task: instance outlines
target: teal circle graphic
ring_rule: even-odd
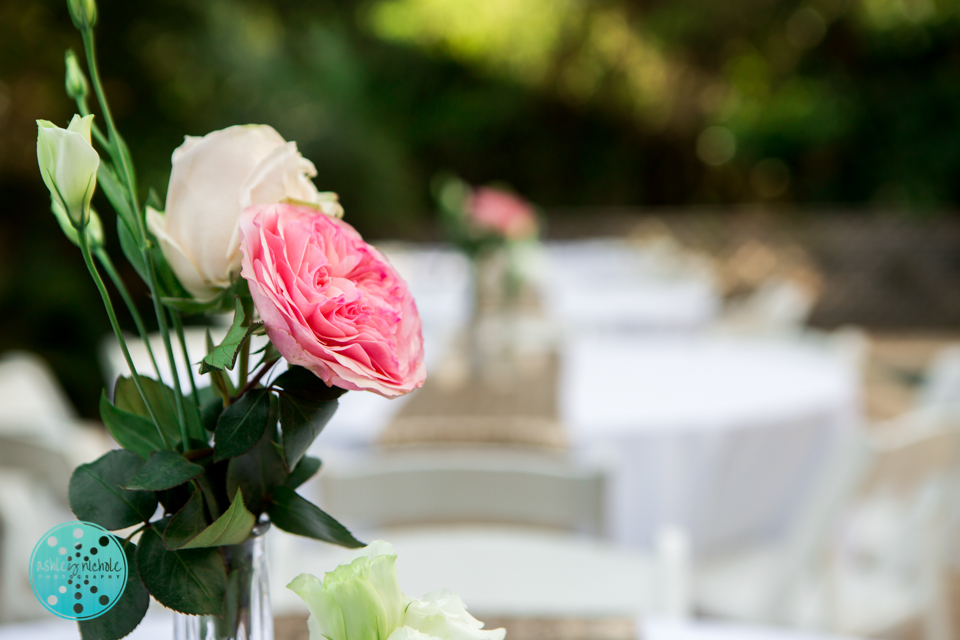
[[[104,614],[115,605],[124,591],[128,574],[127,559],[119,539],[98,525],[86,522],[68,522],[54,527],[38,541],[31,556],[29,574],[34,594],[47,610],[59,617],[72,620],[87,620]]]

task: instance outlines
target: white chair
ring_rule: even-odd
[[[922,621],[926,640],[946,640],[952,636],[943,586],[945,509],[952,497],[960,456],[960,431],[955,424],[932,423],[928,417],[911,414],[856,444],[825,482],[826,489],[809,505],[792,534],[779,544],[762,545],[702,562],[696,569],[696,609],[713,616],[774,624],[784,624],[871,637],[915,621]]]
[[[413,597],[437,588],[448,587],[459,593],[472,611],[482,616],[551,617],[633,617],[656,608],[656,562],[647,556],[615,547],[583,532],[599,530],[602,522],[603,470],[556,455],[500,448],[438,449],[374,454],[364,460],[329,460],[317,481],[321,507],[345,523],[363,540],[382,539],[392,542],[398,553],[398,572],[402,589]],[[337,548],[288,537],[273,542],[273,576],[284,584],[302,571],[318,574],[331,570],[350,553]],[[298,611],[302,606],[281,589],[272,590],[277,611]]]
[[[934,358],[927,370],[924,382],[919,391],[917,401],[917,408],[950,412],[954,414],[960,414],[960,346],[951,346],[941,350]]]

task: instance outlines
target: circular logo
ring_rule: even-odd
[[[84,620],[102,615],[115,605],[124,591],[128,573],[127,559],[119,539],[98,525],[84,522],[63,523],[48,531],[36,545],[31,556],[29,574],[34,594],[47,610],[63,619]]]

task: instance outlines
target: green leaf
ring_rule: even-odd
[[[121,248],[127,259],[144,282],[148,282],[147,277],[146,268],[142,253],[133,234],[124,220],[120,218],[117,225],[117,230]]]
[[[204,468],[185,459],[180,453],[170,450],[155,451],[140,467],[138,471],[126,486],[127,489],[135,491],[157,491],[169,489],[182,484],[203,473]]]
[[[214,369],[221,370],[227,369],[232,370],[235,365],[241,347],[251,332],[259,325],[251,322],[245,326],[246,316],[239,295],[235,301],[235,311],[232,324],[222,342],[218,345],[204,357],[200,369],[200,374],[204,374]]]
[[[135,228],[136,222],[133,211],[130,206],[127,191],[106,163],[101,163],[98,168],[97,175],[98,185],[106,196],[116,212],[121,223],[118,227],[126,226],[129,232]],[[131,238],[134,242],[133,247],[137,247],[135,253],[140,254],[139,248],[132,236]],[[126,248],[124,250],[126,256]]]
[[[219,615],[222,611],[223,601],[226,589],[226,570],[219,550],[211,548],[174,551],[167,549],[157,528],[151,526],[143,531],[136,556],[140,579],[154,598],[168,608],[190,615]]]
[[[163,211],[164,207],[155,188],[151,186],[148,190],[145,205],[150,207],[158,211]]]
[[[329,386],[313,373],[304,367],[294,365],[274,380],[272,386],[278,387],[295,396],[316,402],[335,400],[345,393],[344,389],[337,387]]]
[[[270,416],[271,393],[265,389],[255,389],[247,393],[234,403],[225,408],[218,419],[214,443],[215,462],[240,455],[250,450],[262,437]]]
[[[248,452],[229,460],[226,477],[227,495],[233,495],[239,487],[242,491],[246,505],[250,511],[256,514],[262,513],[265,499],[275,487],[281,485],[287,478],[287,470],[282,456],[278,451],[278,434],[275,424],[271,422],[257,445]]]
[[[71,509],[79,520],[93,522],[109,530],[116,530],[148,521],[155,511],[158,501],[157,497],[153,492],[124,490],[143,462],[134,454],[124,450],[113,450],[91,463],[81,465],[75,469],[70,480],[68,494]]]
[[[164,531],[163,540],[165,547],[172,550],[178,550],[202,532],[209,524],[205,513],[203,495],[201,490],[194,490],[191,494],[189,499],[171,518]]]
[[[149,607],[150,597],[139,577],[136,560],[136,545],[131,542],[121,542],[127,558],[127,581],[123,592],[116,604],[105,613],[95,618],[78,622],[82,640],[118,640],[128,635],[140,624]]]
[[[198,535],[182,547],[186,549],[221,546],[238,544],[246,540],[250,535],[256,523],[256,519],[245,506],[240,488],[238,489],[231,505],[221,516]]]
[[[153,452],[164,448],[155,425],[151,421],[140,416],[117,409],[108,400],[105,392],[102,392],[100,403],[100,415],[104,424],[111,435],[123,448],[133,452],[145,461]]]
[[[201,423],[205,430],[211,432],[215,431],[218,419],[224,408],[223,400],[220,395],[215,392],[212,386],[199,389],[200,403],[200,415]]]
[[[304,454],[337,410],[338,404],[337,399],[315,401],[284,391],[279,394],[280,421],[283,437],[283,445],[285,458],[289,467],[292,468],[297,465]]]
[[[171,447],[175,447],[180,441],[180,432],[173,390],[164,384],[151,378],[140,376],[140,380],[146,395],[155,412],[167,442]],[[140,416],[149,420],[149,412],[132,378],[121,376],[117,381],[114,391],[114,404],[117,409]]]
[[[365,545],[354,538],[347,529],[333,518],[286,486],[279,486],[274,489],[271,501],[267,506],[266,511],[275,525],[287,532],[312,538],[349,548],[357,548]]]
[[[319,471],[322,463],[320,459],[309,456],[303,456],[299,462],[290,473],[284,483],[288,487],[295,489],[303,484]]]

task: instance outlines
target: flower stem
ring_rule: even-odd
[[[177,414],[183,446],[186,451],[189,444],[187,433],[184,402],[166,317],[160,299],[160,292],[157,284],[155,268],[137,195],[132,165],[123,141],[116,127],[101,82],[96,57],[93,33],[89,26],[81,30],[91,81],[103,114],[109,138],[109,151],[122,170],[121,175],[127,189],[136,224],[137,241],[140,247],[146,269],[147,280],[171,372]]]
[[[165,448],[169,448],[169,443],[167,442],[156,413],[143,386],[142,382],[131,357],[121,331],[115,312],[104,283],[97,270],[91,254],[85,233],[85,228],[80,228],[78,235],[81,252],[88,270],[97,287],[102,299],[115,335],[119,342],[124,357],[135,385],[158,432],[161,440]]]
[[[170,310],[171,319],[181,348],[183,358],[188,372],[191,389],[191,394],[195,407],[198,423],[201,422],[200,413],[200,402],[199,395],[185,338],[179,313],[175,310]]]
[[[97,247],[94,251],[103,268],[118,291],[132,317],[150,358],[158,379],[160,379],[160,371],[151,346],[148,333],[138,310],[135,305],[131,296],[108,254],[101,247]]]

